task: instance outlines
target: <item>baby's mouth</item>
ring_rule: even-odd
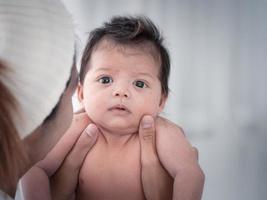
[[[131,112],[127,109],[128,108],[123,105],[117,105],[115,106],[114,106],[108,109],[111,111],[115,111],[113,110],[120,111]]]
[[[117,107],[118,108],[114,108],[120,110],[125,110],[125,108]]]

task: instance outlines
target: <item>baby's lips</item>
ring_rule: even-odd
[[[116,105],[111,107],[111,108],[108,109],[110,110],[121,110],[129,112],[131,111],[125,106],[120,104],[121,105]]]

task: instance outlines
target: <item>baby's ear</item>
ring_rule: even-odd
[[[157,113],[161,113],[163,110],[165,106],[165,104],[167,100],[168,96],[164,95],[162,95],[159,106],[159,112]]]
[[[80,82],[79,84],[78,82],[77,93],[77,94],[79,102],[83,105],[83,98],[84,100],[83,91],[83,87]]]

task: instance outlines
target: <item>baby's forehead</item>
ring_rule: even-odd
[[[159,64],[160,67],[161,63],[161,59],[160,52],[155,45],[155,44],[150,41],[146,40],[142,42],[136,43],[130,41],[126,43],[121,43],[109,38],[103,38],[94,48],[93,52],[100,50],[113,50],[114,48],[120,52],[124,54],[128,54],[141,53],[144,55],[151,56],[154,60],[155,62]]]

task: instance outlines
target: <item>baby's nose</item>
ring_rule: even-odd
[[[118,87],[114,90],[113,95],[114,96],[126,98],[129,98],[130,97],[130,93],[128,89],[126,88],[128,87]]]

